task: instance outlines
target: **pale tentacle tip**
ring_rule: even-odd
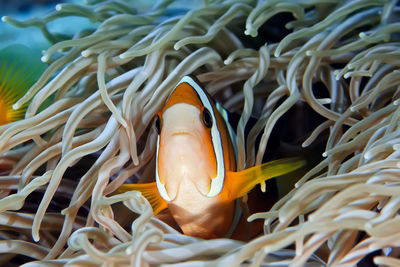
[[[20,109],[22,105],[18,102],[20,101],[16,102],[13,106],[12,104],[12,109],[15,110],[16,110]]]
[[[364,159],[367,161],[369,161],[373,156],[371,152],[369,151],[367,151],[364,155]]]
[[[83,50],[81,53],[82,56],[84,57],[88,57],[92,54],[91,53],[89,50]]]
[[[400,101],[398,100],[396,100],[392,103],[397,106],[398,105],[400,104]]]
[[[315,215],[314,217],[312,213],[311,215],[308,216],[308,220],[310,221],[314,221],[315,219]]]
[[[251,222],[257,219],[257,214],[253,214],[251,215],[247,218],[247,222]]]
[[[137,156],[135,157],[131,157],[132,161],[134,165],[134,166],[138,166],[139,164],[139,160]]]
[[[249,29],[246,29],[244,33],[246,34],[244,35],[250,35],[252,37],[257,37],[258,33],[257,30],[256,30],[252,28],[247,28]]]
[[[350,107],[350,109],[351,112],[356,112],[357,110],[358,109],[354,106]]]
[[[321,105],[330,104],[332,103],[332,99],[328,98],[324,98],[320,99],[317,99],[318,101]]]
[[[347,79],[351,77],[351,73],[349,72],[348,72],[343,75],[344,79]]]
[[[369,230],[373,229],[374,225],[373,222],[366,222],[365,224],[365,228]]]
[[[288,219],[287,218],[283,216],[279,216],[279,222],[280,224],[284,224],[287,223]],[[281,212],[279,212],[279,215],[281,215]]]
[[[129,255],[134,253],[135,251],[134,247],[132,246],[130,246],[126,249],[126,253]]]
[[[400,150],[400,144],[395,144],[392,146],[393,150]],[[400,165],[400,163],[397,164]]]
[[[265,254],[268,254],[274,251],[274,250],[268,247],[264,247],[263,249]]]
[[[3,22],[7,22],[7,21],[9,17],[7,16],[2,16],[1,19]]]
[[[364,32],[360,32],[359,35],[360,38],[363,39],[367,37],[366,33]]]
[[[328,155],[328,153],[327,152],[323,152],[322,155],[325,159]]]
[[[41,57],[41,61],[43,62],[47,62],[49,59],[48,55],[45,55]]]
[[[121,59],[125,59],[129,57],[125,54],[127,53],[123,53],[119,55],[120,60]]]
[[[60,11],[62,8],[62,4],[57,4],[55,7],[56,11]]]
[[[39,233],[35,231],[36,232],[32,232],[32,237],[35,242],[38,242],[40,239]]]

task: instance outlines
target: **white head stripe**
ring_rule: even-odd
[[[159,176],[158,169],[158,159],[159,149],[160,137],[158,134],[157,141],[156,158],[156,182],[157,188],[162,198],[167,201],[171,201],[171,198],[170,198],[166,189],[165,185],[161,183]]]

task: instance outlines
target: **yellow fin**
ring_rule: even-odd
[[[154,183],[134,184],[124,184],[120,187],[117,189],[117,193],[120,193],[130,191],[137,191],[141,192],[144,197],[148,200],[152,207],[154,215],[155,214],[156,215],[163,210],[169,207],[167,203],[160,195],[157,188],[156,182],[152,182]]]
[[[227,172],[226,177],[226,182],[224,187],[226,187],[228,199],[232,200],[243,196],[253,188],[254,186],[267,180],[293,171],[305,165],[305,161],[298,158],[288,158],[286,159],[281,159],[269,162],[256,166],[244,170],[239,172]]]

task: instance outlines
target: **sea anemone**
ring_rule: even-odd
[[[400,61],[399,44],[399,8],[395,1],[382,0],[210,1],[191,7],[179,7],[172,1],[159,1],[153,7],[143,10],[132,2],[112,1],[89,1],[83,5],[61,4],[48,16],[21,22],[5,16],[2,20],[19,27],[37,26],[53,45],[43,53],[42,60],[50,64],[39,80],[13,105],[16,110],[30,101],[24,119],[0,126],[0,161],[14,166],[1,175],[0,224],[2,263],[12,262],[51,266],[63,264],[77,266],[107,265],[156,266],[163,264],[170,266],[236,266],[243,264],[254,266],[273,264],[300,266],[312,262],[317,265],[352,266],[364,259],[389,266],[399,266],[400,226],[399,118]],[[156,133],[152,120],[181,76],[194,74],[206,86],[206,90],[230,112],[240,114],[237,129],[237,170],[262,163],[273,130],[282,117],[296,119],[297,114],[288,112],[295,106],[307,107],[313,115],[299,118],[298,124],[311,124],[311,119],[319,122],[302,141],[303,148],[311,145],[323,139],[324,158],[297,182],[295,187],[269,210],[251,215],[250,220],[264,220],[264,234],[246,242],[228,239],[203,240],[183,235],[153,216],[151,206],[138,191],[111,194],[125,182],[147,182],[153,180]],[[72,36],[49,32],[47,25],[53,21],[68,16],[85,17],[93,23],[93,27],[78,31]],[[53,103],[38,113],[39,106],[50,97]],[[252,117],[257,118],[253,126],[248,123]]]

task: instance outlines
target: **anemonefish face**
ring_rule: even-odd
[[[212,122],[209,114],[204,117],[205,112],[201,112],[198,107],[185,103],[177,103],[165,110],[162,116],[162,122],[167,127],[162,127],[160,135],[160,141],[158,159],[158,171],[161,182],[165,185],[168,196],[171,200],[175,199],[182,183],[191,183],[196,192],[205,196],[209,193],[211,179],[216,176],[217,171],[216,166],[217,166],[211,141],[210,126]]]
[[[221,138],[216,121],[216,115],[214,111],[214,107],[210,100],[203,90],[189,77],[184,77],[170,95],[163,109],[160,111],[157,123],[160,131],[158,140],[156,177],[157,185],[161,195],[165,200],[170,201],[176,198],[182,183],[188,184],[190,181],[196,191],[204,196],[212,197],[217,195],[221,190],[224,178],[224,164],[223,160]]]

